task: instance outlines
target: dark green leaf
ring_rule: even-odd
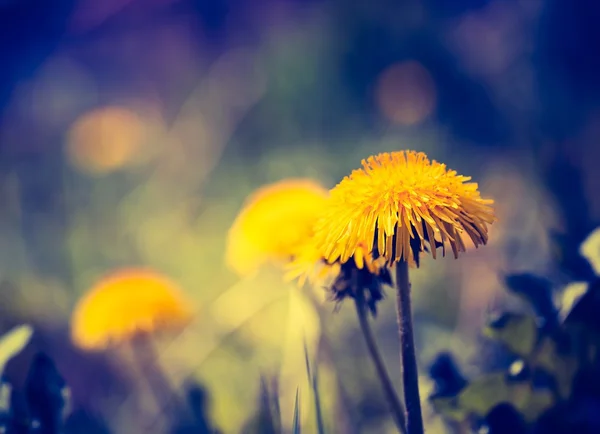
[[[434,390],[432,394],[437,397],[446,396],[446,397],[455,396],[466,386],[467,382],[465,378],[462,375],[451,354],[443,352],[436,356],[429,369],[429,374],[434,384]]]
[[[549,390],[534,391],[530,382],[510,383],[506,381],[506,375],[501,372],[484,376],[472,381],[461,393],[458,398],[457,408],[479,417],[484,417],[496,406],[503,403],[509,403],[522,413],[524,418],[529,421],[533,420],[554,403],[554,399],[552,394]]]
[[[511,313],[506,313],[493,321],[483,330],[483,334],[489,338],[495,340],[503,345],[512,353],[520,357],[527,358],[534,350],[538,335],[537,326],[535,318],[531,316]]]
[[[546,324],[553,328],[558,325],[558,320],[557,311],[552,298],[552,284],[548,279],[529,273],[507,275],[505,279],[506,284],[511,291],[529,303],[537,315],[545,320]]]
[[[468,411],[459,407],[458,403],[458,399],[455,397],[450,397],[441,396],[437,397],[430,398],[430,403],[435,411],[439,413],[449,420],[457,422],[462,422],[467,419],[468,415]]]
[[[546,390],[540,391],[531,391],[530,389],[528,399],[523,402],[519,409],[523,415],[526,421],[530,422],[535,420],[551,407],[555,404],[554,398],[551,392]]]
[[[483,417],[495,406],[503,402],[510,402],[510,388],[506,381],[504,373],[495,373],[472,380],[458,396],[458,406],[461,408],[479,416]]]
[[[67,404],[67,397],[65,393],[66,384],[51,358],[43,353],[38,353],[34,358],[25,383],[25,396],[30,416],[40,424],[43,432],[61,432],[64,421],[64,411]]]
[[[568,354],[563,354],[558,351],[556,342],[550,338],[546,338],[540,344],[536,352],[532,363],[536,366],[546,371],[554,377],[556,381],[558,392],[562,398],[566,399],[570,394],[573,380],[579,368],[579,362],[575,356]]]

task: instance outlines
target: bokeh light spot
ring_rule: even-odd
[[[144,151],[152,136],[156,131],[151,122],[139,114],[124,107],[110,106],[93,110],[84,114],[74,122],[69,131],[67,143],[67,154],[73,165],[81,171],[92,174],[105,174],[119,169],[137,164],[144,159]]]
[[[432,113],[435,108],[437,99],[436,94],[435,84],[430,74],[424,66],[415,61],[407,61],[392,65],[382,72],[376,84],[376,102],[379,110],[386,119],[395,124],[406,125],[413,125],[421,122]]]

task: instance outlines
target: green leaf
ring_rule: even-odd
[[[509,352],[526,359],[534,350],[537,338],[537,325],[534,316],[507,313],[493,322],[483,330],[484,336],[497,341],[506,347]]]
[[[597,228],[592,232],[580,246],[580,254],[585,258],[586,258],[596,273],[596,274],[600,275],[600,228]]]
[[[484,418],[488,412],[500,403],[508,403],[514,406],[524,417],[528,421],[533,421],[543,412],[554,404],[554,398],[551,392],[546,390],[538,391],[533,390],[530,382],[508,383],[504,372],[486,375],[474,380],[459,394],[456,411],[461,410]]]
[[[556,342],[550,338],[545,338],[540,344],[535,354],[532,364],[545,370],[555,378],[560,396],[564,399],[570,397],[573,380],[579,368],[579,361],[573,354],[563,354],[558,351]]]
[[[293,425],[293,434],[301,434],[300,414],[299,405],[299,388],[297,388],[296,392],[294,408]]]
[[[467,419],[468,415],[468,411],[459,407],[459,402],[457,397],[436,397],[430,399],[430,402],[435,411],[450,420],[458,422],[462,422]]]
[[[565,320],[571,311],[588,291],[589,284],[586,282],[574,282],[564,287],[558,298],[559,312],[559,318],[563,321]]]
[[[33,333],[33,328],[29,325],[25,324],[14,328],[0,338],[0,374],[3,372],[5,367],[9,360],[20,352],[26,345],[29,341]]]
[[[10,402],[11,391],[11,387],[8,383],[0,382],[0,413],[9,411],[11,403]]]
[[[504,373],[496,373],[480,377],[470,382],[458,396],[458,407],[480,416],[484,416],[496,405],[503,402],[510,402],[511,395],[509,386],[506,381]]]
[[[554,396],[549,390],[533,391],[527,385],[527,389],[525,392],[525,398],[515,406],[523,415],[524,419],[528,422],[533,422],[543,413],[553,405],[554,405]]]

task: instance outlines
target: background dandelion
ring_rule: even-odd
[[[151,270],[130,268],[116,271],[103,278],[83,296],[74,309],[71,322],[71,335],[76,345],[86,350],[104,350],[110,347],[121,349],[129,349],[137,366],[155,398],[158,413],[163,413],[168,423],[172,423],[175,416],[172,404],[177,401],[177,392],[173,390],[171,383],[163,371],[155,345],[154,337],[171,333],[177,335],[188,326],[195,314],[180,290],[169,278]]]
[[[312,236],[314,223],[328,196],[327,190],[317,182],[306,179],[285,179],[278,182],[261,188],[251,195],[238,215],[228,233],[226,255],[226,263],[239,274],[246,275],[267,264],[277,264],[284,266],[300,254]]]
[[[130,268],[113,272],[102,279],[85,294],[75,307],[71,323],[72,336],[75,343],[85,349],[98,350],[133,339],[138,334],[149,334],[158,333],[163,330],[183,328],[192,320],[193,312],[180,289],[167,278],[151,270]]]

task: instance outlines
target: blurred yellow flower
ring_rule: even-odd
[[[238,274],[247,275],[255,271],[262,265],[272,262],[285,264],[300,253],[313,234],[313,226],[328,197],[327,190],[314,181],[306,179],[287,179],[261,188],[248,198],[244,207],[234,222],[228,234],[226,253],[226,264]]]
[[[71,324],[71,335],[75,344],[84,349],[102,349],[113,343],[117,343],[130,339],[138,333],[151,333],[163,330],[181,328],[192,319],[192,312],[189,305],[176,285],[165,277],[151,270],[139,269],[124,269],[110,274],[102,279],[80,299],[73,312]]]
[[[308,281],[314,288],[318,286],[327,288],[328,299],[339,304],[347,297],[355,298],[361,294],[371,311],[375,316],[377,302],[383,299],[383,285],[390,285],[392,281],[385,259],[381,257],[374,259],[365,245],[358,246],[351,260],[344,263],[337,261],[329,264],[325,259],[321,250],[317,248],[313,243],[305,247],[304,251],[290,262],[287,267],[286,280],[296,280],[301,287]]]
[[[333,280],[339,276],[341,269],[341,264],[339,262],[328,263],[325,259],[323,252],[315,244],[312,238],[303,248],[297,256],[287,265],[286,270],[285,279],[289,281],[297,280],[299,285],[302,286],[307,282],[314,284],[322,284],[328,286]],[[374,275],[378,275],[381,269],[385,266],[385,262],[380,259],[374,260],[365,245],[363,245],[358,247],[353,256],[354,265],[360,270],[365,269]]]
[[[411,263],[415,253],[425,250],[425,241],[429,243],[432,256],[436,258],[436,247],[441,245],[443,254],[448,244],[456,257],[466,247],[459,233],[466,232],[476,247],[488,241],[488,225],[495,220],[492,200],[481,199],[477,183],[469,183],[470,177],[462,176],[435,161],[430,161],[423,152],[401,151],[372,156],[362,162],[362,168],[355,170],[331,190],[327,205],[316,226],[315,241],[322,249],[329,263],[338,262],[345,263],[363,246],[372,246],[388,265],[403,259]]]

